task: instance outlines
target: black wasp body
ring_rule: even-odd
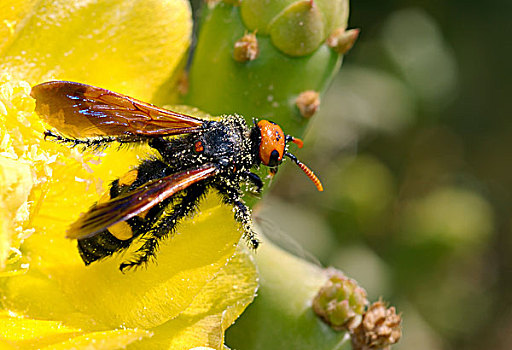
[[[156,180],[210,163],[216,165],[217,174],[191,185],[147,210],[125,221],[120,222],[90,237],[78,240],[79,251],[83,260],[87,264],[111,255],[115,252],[127,248],[138,236],[143,236],[143,243],[134,260],[121,264],[121,269],[142,264],[153,256],[160,240],[173,232],[178,222],[198,208],[199,202],[209,189],[217,189],[225,202],[235,207],[235,219],[242,224],[247,238],[253,248],[257,248],[258,244],[251,227],[250,210],[243,204],[240,183],[250,181],[257,191],[261,190],[262,182],[256,174],[250,172],[249,169],[258,162],[251,151],[251,143],[248,138],[249,130],[241,117],[230,116],[218,121],[206,121],[201,132],[169,139],[161,137],[152,139],[147,143],[157,150],[160,157],[143,161],[138,167],[111,184],[108,199],[127,193],[151,181]]]
[[[45,135],[63,143],[93,148],[107,146],[113,142],[124,143],[145,142],[158,152],[158,156],[145,160],[136,168],[111,183],[110,188],[89,211],[81,216],[68,230],[67,237],[77,239],[79,252],[86,265],[127,248],[137,239],[141,242],[134,258],[120,265],[121,270],[143,264],[155,256],[160,241],[174,232],[179,222],[197,210],[200,201],[210,189],[217,190],[224,202],[233,206],[236,220],[241,224],[245,237],[252,248],[257,248],[259,243],[252,229],[250,209],[244,204],[241,184],[247,183],[257,192],[261,191],[264,182],[251,169],[262,164],[268,166],[273,174],[285,155],[293,160],[322,191],[321,183],[313,173],[293,155],[287,152],[287,142],[293,142],[302,147],[302,141],[285,134],[277,124],[262,119],[249,128],[241,116],[226,116],[216,120],[205,120],[163,109],[108,90],[77,83],[57,81],[40,84],[32,88],[31,94],[36,100],[36,111],[49,124],[57,129],[59,133],[47,131]]]

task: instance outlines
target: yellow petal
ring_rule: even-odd
[[[11,247],[18,246],[20,238],[17,232],[20,233],[22,229],[20,221],[28,219],[28,214],[19,220],[15,220],[18,213],[22,210],[26,209],[26,203],[33,184],[31,170],[29,165],[16,160],[0,156],[0,257],[0,269],[4,269],[6,261],[11,251]]]
[[[33,162],[38,184],[30,195],[34,202],[32,224],[36,231],[23,245],[24,251],[30,258],[30,270],[26,274],[9,278],[1,291],[5,306],[23,312],[31,317],[56,319],[91,330],[106,329],[124,326],[154,328],[183,313],[204,289],[205,284],[219,274],[219,270],[231,259],[241,235],[230,208],[220,204],[218,196],[211,196],[200,207],[200,212],[192,218],[186,218],[178,230],[179,234],[164,244],[158,257],[158,265],[150,265],[146,271],[142,270],[124,275],[118,271],[118,265],[126,256],[114,257],[86,268],[79,257],[75,242],[64,238],[64,233],[70,223],[96,200],[112,179],[121,175],[138,162],[136,158],[148,152],[147,147],[118,151],[114,149],[103,154],[83,153],[49,142],[44,142],[39,135],[33,135],[28,128],[20,133],[20,142],[14,143],[16,154]],[[242,300],[232,301],[231,310],[204,315],[192,322],[185,323],[175,331],[185,339],[191,334],[203,334],[202,339],[216,339],[222,343],[223,331],[241,312],[252,299],[254,289]],[[22,140],[29,140],[37,150],[33,152],[26,152]],[[7,130],[12,133],[22,127],[17,119]],[[23,115],[22,122],[33,117],[17,111]],[[229,294],[224,291],[216,294],[214,289],[211,296]],[[254,270],[250,277],[255,284]]]
[[[57,321],[40,320],[28,319],[3,310],[0,314],[0,348],[6,347],[28,349],[92,349],[117,349],[128,345],[143,338],[151,335],[151,333],[143,330],[122,329],[103,332],[85,332],[79,329],[68,327]]]
[[[30,321],[39,322],[55,322],[46,326],[60,329],[65,337],[43,336],[30,340],[35,348],[86,348],[94,344],[95,348],[112,348],[123,347],[149,333],[117,328],[124,327],[157,330],[172,326],[177,342],[182,341],[183,348],[209,344],[222,345],[224,331],[251,301],[256,287],[254,267],[233,258],[241,233],[233,219],[232,209],[220,203],[219,197],[210,195],[201,205],[199,213],[184,220],[174,236],[163,242],[158,257],[158,265],[150,264],[147,269],[121,274],[117,268],[138,246],[132,247],[130,252],[85,267],[78,254],[75,242],[64,238],[66,228],[106,190],[108,183],[134,166],[150,152],[147,147],[118,151],[114,149],[99,153],[82,153],[42,139],[43,125],[33,113],[33,100],[28,96],[30,84],[15,79],[23,78],[32,84],[50,79],[76,80],[108,88],[148,101],[182,61],[189,41],[191,25],[188,2],[184,0],[79,1],[73,2],[43,0],[38,2],[25,1],[16,9],[3,11],[0,3],[0,18],[7,27],[0,27],[0,33],[8,33],[8,38],[0,41],[0,71],[8,72],[0,77],[0,152],[8,152],[21,163],[30,164],[33,184],[29,198],[31,217],[22,223],[34,227],[35,233],[24,241],[22,252],[30,259],[30,269],[25,273],[3,279],[0,291],[3,306],[33,318],[58,321]],[[23,321],[11,325],[18,330],[32,329]],[[169,344],[169,333],[159,333],[165,343]],[[224,268],[231,258],[234,271]],[[229,293],[234,284],[240,286],[236,293]],[[218,300],[226,295],[225,304]],[[193,341],[194,334],[202,336]]]
[[[7,33],[7,38],[0,42],[0,71],[10,71],[16,78],[29,81],[33,84],[52,79],[71,80],[97,85],[131,95],[144,100],[149,100],[161,84],[167,81],[178,65],[182,63],[189,44],[192,25],[189,4],[184,0],[119,0],[115,1],[99,0],[68,1],[62,0],[44,0],[40,1],[18,1],[15,5],[0,5],[0,24],[4,25],[0,33]]]
[[[119,255],[85,267],[80,259],[74,242],[63,238],[64,233],[56,237],[49,234],[35,234],[26,241],[25,246],[31,255],[31,267],[27,275],[11,279],[6,283],[7,305],[10,309],[25,310],[27,315],[34,317],[42,317],[49,314],[69,322],[74,322],[86,315],[99,327],[138,327],[148,329],[159,325],[175,317],[188,307],[207,282],[213,279],[234,253],[241,234],[233,219],[231,208],[221,204],[217,195],[211,195],[202,203],[200,212],[194,216],[183,221],[175,235],[163,243],[157,258],[157,264],[149,264],[147,268],[123,274],[117,269],[120,263],[129,258],[130,251],[124,255]],[[48,276],[65,297],[56,299],[53,304],[68,303],[68,306],[42,305],[37,301],[39,297],[44,298],[45,289],[36,289],[34,285],[20,283],[25,278],[34,277],[40,274]],[[54,314],[60,310],[67,310],[73,308],[77,309],[77,314]],[[137,247],[135,243],[132,252]]]
[[[224,332],[241,314],[254,298],[258,286],[257,281],[257,275],[254,263],[248,254],[239,250],[230,260],[228,264],[220,270],[216,277],[205,286],[186,310],[176,318],[152,330],[155,336],[136,344],[135,348],[145,349],[150,348],[161,349],[184,350],[196,346],[206,346],[217,349],[221,349],[224,343]]]
[[[115,330],[100,332],[85,332],[71,339],[42,348],[42,350],[66,350],[70,349],[77,350],[87,350],[91,349],[98,350],[112,350],[124,348],[143,339],[151,336],[151,332],[135,329],[137,330],[127,329],[119,329]]]
[[[37,0],[32,0],[28,1],[17,1],[15,5],[11,2],[4,1],[0,3],[0,11],[2,23],[1,21],[0,25],[0,52],[14,39],[15,35],[15,30],[19,23],[27,14],[33,7]]]

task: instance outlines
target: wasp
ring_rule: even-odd
[[[264,164],[274,175],[285,156],[298,165],[313,182],[319,191],[323,190],[321,182],[313,172],[288,151],[289,141],[302,148],[302,140],[284,133],[280,126],[268,120],[254,121],[251,128],[239,115],[228,115],[216,120],[207,120],[161,108],[112,91],[75,82],[52,81],[33,86],[31,95],[36,101],[36,111],[42,119],[57,131],[46,130],[45,137],[72,147],[81,146],[85,149],[106,147],[112,144],[146,143],[155,150],[157,155],[143,161],[135,168],[111,183],[108,191],[67,230],[67,237],[77,240],[79,254],[86,265],[110,256],[127,248],[138,238],[141,242],[131,259],[119,265],[121,271],[145,264],[155,257],[161,240],[171,235],[179,222],[197,210],[200,201],[210,189],[216,190],[226,204],[233,206],[235,219],[241,226],[248,244],[256,250],[259,243],[251,225],[251,211],[243,201],[242,184],[250,184],[256,193],[262,192],[263,180],[250,170]]]

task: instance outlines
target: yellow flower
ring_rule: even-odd
[[[34,113],[34,101],[29,96],[30,86],[51,79],[78,81],[106,88],[149,101],[175,80],[188,48],[191,26],[188,2],[184,0],[132,0],[26,1],[0,4],[0,290],[3,310],[0,314],[0,346],[12,348],[89,348],[114,349],[122,347],[184,349],[199,347],[222,348],[224,332],[252,300],[257,286],[255,268],[248,255],[238,249],[241,233],[233,219],[231,209],[221,204],[217,196],[211,195],[201,206],[201,211],[181,224],[177,234],[163,244],[158,255],[158,264],[122,275],[117,268],[125,256],[116,256],[85,268],[78,254],[75,242],[64,238],[67,227],[92,205],[107,188],[109,182],[125,173],[151,151],[145,147],[119,150],[109,149],[100,153],[82,152],[43,140],[44,125]]]

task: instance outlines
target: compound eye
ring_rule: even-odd
[[[276,124],[266,120],[262,120],[257,123],[257,125],[260,129],[261,137],[261,141],[259,149],[259,155],[261,162],[265,165],[273,167],[278,165],[282,160],[285,147],[285,136],[281,128]]]
[[[280,159],[278,151],[274,149],[271,153],[269,159],[268,166],[271,167],[277,166],[279,163]]]

